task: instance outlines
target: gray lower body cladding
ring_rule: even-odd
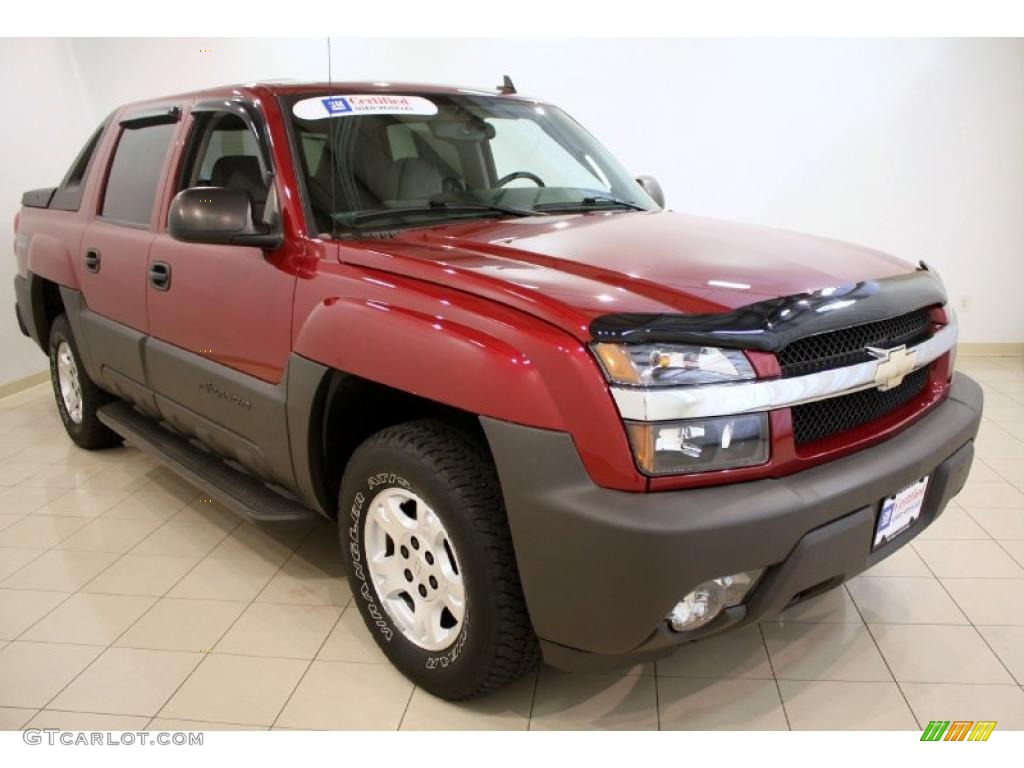
[[[33,333],[35,324],[31,314],[31,303],[28,280],[18,274],[14,279],[15,295],[15,311],[19,328],[24,335],[29,337],[39,344],[38,333]]]
[[[61,287],[62,300],[89,376],[103,389],[130,403],[153,420],[166,422],[181,433],[198,438],[215,454],[238,463],[255,475],[294,492],[308,507],[323,513],[323,502],[317,495],[312,443],[320,434],[311,434],[311,408],[329,369],[292,353],[289,358],[284,380],[273,385],[89,311],[79,291]]]
[[[529,614],[549,663],[565,668],[603,667],[663,653],[676,645],[777,614],[789,604],[840,583],[896,551],[934,520],[965,482],[973,457],[973,442],[981,419],[982,391],[974,381],[958,373],[947,398],[918,421],[879,445],[786,477],[689,490],[641,494],[599,488],[589,478],[569,435],[482,418],[498,468]],[[670,631],[664,618],[683,596],[704,580],[761,567],[768,569],[744,605],[727,610],[709,624],[689,634]],[[872,551],[873,532],[881,499],[927,475],[931,478],[920,518],[911,530]]]

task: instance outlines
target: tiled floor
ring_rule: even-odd
[[[940,520],[899,553],[845,586],[770,622],[682,649],[669,659],[613,674],[567,674],[546,668],[489,698],[458,706],[438,700],[415,687],[387,664],[361,623],[343,579],[332,526],[262,529],[240,521],[134,449],[89,453],[75,449],[63,433],[45,385],[0,402],[0,728],[57,727],[80,729],[305,728],[670,729],[915,729],[931,719],[994,719],[1001,728],[1024,728],[1024,364],[1023,358],[961,358],[960,365],[986,386],[987,403],[974,471],[966,488]]]

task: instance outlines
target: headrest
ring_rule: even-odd
[[[267,191],[257,157],[248,155],[225,155],[215,161],[211,174],[211,183],[214,186],[248,190],[255,201],[264,201],[267,195]]]
[[[396,199],[419,199],[428,198],[443,192],[443,179],[440,169],[434,164],[421,158],[407,157],[396,162],[392,171],[392,186]]]

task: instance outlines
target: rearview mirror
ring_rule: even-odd
[[[449,141],[472,141],[476,142],[493,139],[496,134],[496,128],[491,124],[481,120],[472,122],[466,121],[442,121],[434,120],[428,124],[433,135],[437,138]]]
[[[169,210],[168,231],[172,238],[186,242],[214,244],[248,245],[268,249],[278,248],[282,241],[282,235],[267,225],[253,222],[252,201],[249,192],[240,189],[217,187],[193,187],[181,191],[173,199]]]
[[[658,181],[653,176],[645,175],[640,175],[636,180],[652,199],[657,203],[660,208],[665,209],[665,198],[664,193]]]

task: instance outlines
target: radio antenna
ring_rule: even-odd
[[[335,155],[336,138],[335,133],[335,120],[328,120],[328,135],[327,158],[330,163],[331,232],[332,238],[336,235],[336,221],[335,217],[336,211],[336,176],[338,169],[337,159]],[[331,41],[329,34],[326,41],[327,45],[327,54],[328,92],[329,96],[333,96]]]
[[[509,75],[503,75],[503,82],[497,89],[500,93],[508,95],[516,94],[517,91]]]

